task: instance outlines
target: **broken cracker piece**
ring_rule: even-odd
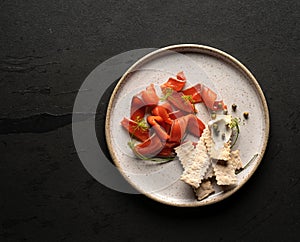
[[[208,168],[211,163],[209,156],[208,156],[206,147],[204,142],[204,138],[201,136],[198,143],[193,151],[193,156],[190,163],[186,166],[182,175],[181,176],[181,180],[194,187],[194,188],[198,188]]]
[[[210,164],[210,165],[206,172],[204,176],[204,179],[208,179],[213,177],[214,175],[215,177],[214,170],[212,164]]]
[[[192,162],[194,154],[193,155],[193,151],[195,148],[192,142],[188,142],[184,143],[174,149],[184,169]]]
[[[237,178],[235,172],[235,168],[231,159],[227,161],[217,161],[217,163],[213,165],[214,171],[218,185],[232,185],[236,184],[237,180]]]
[[[243,164],[240,157],[240,154],[239,150],[234,150],[236,151],[231,151],[230,158],[231,161],[236,170],[240,170],[239,169],[243,168]]]
[[[196,189],[194,189],[195,194],[197,198],[198,201],[202,200],[207,197],[211,194],[215,192],[215,191],[212,185],[210,180],[204,180],[206,181],[202,181],[201,185]]]
[[[212,139],[210,130],[208,126],[207,125],[205,129],[204,129],[201,137],[203,137],[204,141],[208,154],[210,154],[212,146],[213,146],[213,141]]]

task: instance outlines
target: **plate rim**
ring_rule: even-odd
[[[131,186],[142,194],[157,202],[177,207],[197,207],[216,203],[226,199],[242,187],[250,179],[257,169],[261,162],[265,153],[267,147],[270,129],[270,122],[269,111],[266,99],[262,90],[257,80],[247,67],[234,57],[227,53],[219,49],[210,46],[197,44],[175,44],[177,45],[172,45],[161,48],[147,54],[138,60],[130,67],[127,70],[122,76],[115,87],[109,101],[106,114],[105,129],[105,136],[109,152],[116,167],[124,178]],[[253,168],[241,182],[240,184],[232,189],[227,191],[220,196],[217,196],[211,200],[207,201],[203,200],[196,203],[178,203],[170,201],[167,201],[144,191],[135,185],[126,175],[122,169],[113,149],[110,134],[110,126],[111,112],[114,99],[115,96],[128,76],[137,66],[141,65],[155,57],[168,51],[173,51],[181,53],[196,52],[209,55],[216,58],[221,59],[242,73],[254,86],[261,100],[264,113],[265,128],[263,145],[260,154],[258,154],[257,160]]]

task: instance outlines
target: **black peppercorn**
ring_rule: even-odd
[[[248,119],[249,115],[249,113],[248,112],[244,112],[243,115],[245,119]]]
[[[236,104],[232,104],[232,110],[235,111],[236,111],[237,105]]]

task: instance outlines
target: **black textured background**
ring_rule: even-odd
[[[299,126],[299,1],[215,1],[129,1],[70,0],[44,1],[0,0],[0,241],[258,241],[298,241],[300,203],[299,194],[300,151]],[[128,50],[139,48],[160,47],[179,43],[193,43],[204,44],[221,49],[236,57],[252,71],[258,80],[268,101],[271,119],[271,130],[269,144],[264,158],[256,173],[240,191],[222,202],[211,206],[190,209],[170,207],[155,202],[141,195],[131,195],[115,192],[98,183],[86,172],[78,158],[74,148],[71,131],[72,106],[78,89],[85,78],[98,64],[115,55]]]

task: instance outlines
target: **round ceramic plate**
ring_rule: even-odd
[[[155,51],[147,55],[135,63],[122,77],[115,88],[109,103],[106,121],[106,139],[110,153],[115,164],[129,183],[140,192],[157,201],[174,206],[202,206],[220,201],[237,191],[253,174],[261,161],[266,148],[269,132],[269,115],[266,101],[258,82],[246,67],[233,57],[217,49],[202,45],[184,44],[166,47]],[[160,95],[159,85],[167,81],[170,76],[174,76],[182,70],[187,78],[186,88],[200,82],[215,91],[222,98],[229,108],[229,113],[236,117],[240,118],[240,134],[234,149],[239,149],[244,166],[248,165],[237,176],[237,184],[226,189],[217,187],[215,193],[200,201],[196,199],[192,188],[179,179],[184,169],[177,158],[170,162],[160,163],[149,160],[139,160],[133,154],[128,144],[130,137],[120,123],[124,117],[130,117],[130,107],[132,96],[143,90],[152,83],[155,85],[156,91]],[[210,114],[203,104],[197,104],[198,111],[197,116],[206,124],[210,119]],[[233,112],[230,107],[234,102],[237,106],[237,110]],[[248,120],[243,117],[244,111],[249,113]]]

